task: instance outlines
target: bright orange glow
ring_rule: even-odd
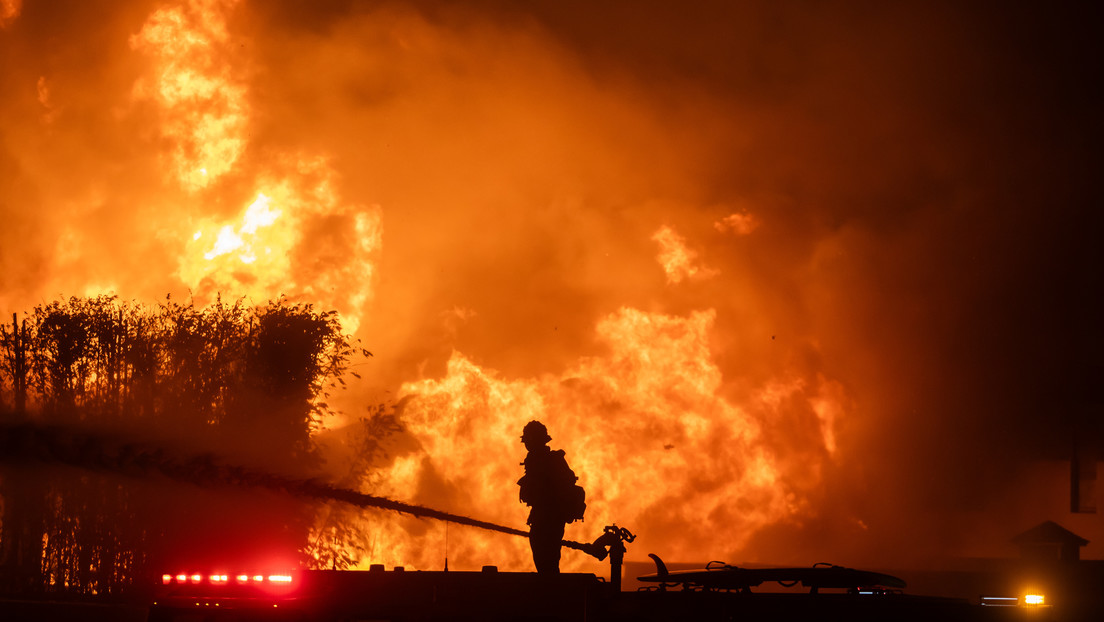
[[[252,198],[237,217],[224,214],[201,216],[173,234],[186,246],[178,261],[177,276],[199,301],[209,301],[220,293],[259,302],[284,295],[337,311],[347,332],[357,331],[365,305],[372,299],[374,257],[381,244],[380,212],[376,206],[349,205],[341,199],[329,157],[309,153],[278,153],[252,176]],[[194,0],[179,6],[166,6],[152,13],[139,33],[130,38],[131,47],[151,61],[151,72],[135,86],[135,98],[155,104],[165,119],[159,130],[171,147],[173,178],[187,193],[208,193],[222,181],[242,174],[253,114],[241,68],[235,64],[239,47],[228,30],[227,21],[238,5],[238,0]],[[319,245],[305,239],[304,232],[321,224],[334,232],[342,247],[335,247],[332,241]]]
[[[240,216],[227,220],[220,218],[204,219],[180,234],[186,250],[179,260],[177,275],[198,295],[211,297],[218,292],[236,292],[257,301],[275,298],[282,294],[320,304],[339,311],[344,328],[353,333],[359,326],[364,305],[372,299],[373,258],[382,243],[379,209],[344,205],[332,189],[334,175],[326,159],[305,157],[286,163],[297,170],[289,179],[279,179],[276,174],[260,180],[253,200],[241,210]],[[333,267],[335,248],[311,246],[302,230],[321,220],[344,227],[351,242],[341,253],[341,267]]]
[[[163,584],[167,585],[171,583],[173,579],[173,576],[169,574],[163,574],[162,576],[162,580]]]
[[[818,472],[807,464],[785,465],[762,444],[761,426],[748,408],[773,413],[802,402],[814,420],[820,417],[825,450],[835,450],[831,433],[846,407],[842,390],[831,382],[773,381],[755,393],[755,400],[747,405],[736,403],[722,393],[723,378],[711,347],[716,314],[710,310],[679,316],[624,308],[600,320],[595,331],[607,349],[604,355],[581,359],[561,375],[511,380],[454,352],[442,377],[404,384],[401,396],[409,396],[402,417],[421,450],[396,458],[374,483],[374,493],[400,497],[432,473],[448,473],[447,489],[467,502],[453,509],[506,525],[524,525],[526,509],[517,500],[518,461],[525,456],[517,437],[524,422],[537,418],[548,424],[554,447],[563,447],[588,496],[586,523],[569,525],[566,538],[588,541],[595,537],[596,525],[627,524],[639,535],[662,539],[670,556],[690,556],[705,540],[738,549],[757,529],[799,513],[803,494],[819,482]],[[445,529],[429,529],[413,539],[403,534],[403,519],[378,514],[361,526],[376,543],[371,562],[427,568],[439,567]],[[499,567],[527,568],[531,557],[525,542],[467,530],[449,544],[450,559],[465,555],[482,560],[491,549]],[[588,560],[565,554],[564,567],[584,567]]]
[[[263,194],[258,194],[257,198],[247,209],[243,218],[243,225],[236,231],[231,226],[224,226],[220,231],[212,249],[203,255],[206,260],[241,249],[238,257],[242,262],[248,264],[256,261],[256,251],[261,250],[267,253],[271,253],[271,248],[255,249],[244,241],[242,236],[255,236],[259,227],[270,227],[279,216],[281,212],[277,209],[271,209],[271,199]]]
[[[587,519],[568,527],[567,538],[589,542],[609,523],[626,526],[642,537],[632,556],[654,551],[671,560],[727,558],[753,548],[758,534],[776,527],[801,529],[831,512],[817,505],[829,473],[847,473],[857,380],[839,376],[849,357],[836,351],[822,360],[820,338],[847,307],[822,315],[811,265],[852,248],[810,238],[801,249],[763,247],[761,235],[788,246],[780,220],[799,217],[804,205],[775,206],[769,193],[699,191],[695,170],[713,159],[712,147],[680,143],[719,124],[740,135],[725,118],[706,118],[673,137],[664,126],[673,100],[649,108],[637,91],[574,74],[578,61],[536,32],[504,33],[489,21],[475,49],[456,33],[397,8],[370,19],[335,20],[332,40],[305,33],[279,40],[250,21],[254,15],[280,23],[285,10],[231,0],[172,0],[135,17],[114,47],[123,57],[102,72],[123,87],[89,100],[97,86],[35,64],[20,80],[31,118],[12,140],[40,131],[51,139],[39,146],[12,142],[11,184],[3,174],[5,205],[49,208],[57,232],[23,219],[11,232],[44,230],[42,247],[9,264],[34,266],[3,291],[8,310],[63,292],[94,294],[114,289],[121,298],[224,300],[261,304],[280,296],[338,312],[343,326],[378,356],[354,369],[366,379],[326,401],[343,412],[318,426],[314,439],[340,449],[319,458],[331,480],[365,491],[524,529],[527,510],[517,499],[521,426],[531,418],[544,421],[587,490]],[[504,570],[530,570],[532,556],[524,539],[452,527],[381,512],[320,507],[308,548],[331,542],[355,565],[421,568],[498,566]],[[371,465],[344,454],[365,405],[401,400],[402,431]],[[103,161],[76,162],[48,155],[73,145],[103,146]],[[50,190],[63,162],[83,175],[79,189]],[[564,554],[564,570],[604,570],[575,552]],[[0,26],[18,18],[20,1],[0,0]],[[108,129],[73,130],[85,118],[111,120]],[[265,575],[238,574],[237,583],[265,583]],[[18,197],[12,188],[37,185],[44,191]],[[755,288],[770,277],[780,280],[764,294]],[[177,583],[200,582],[200,575],[180,574]],[[307,549],[320,566],[324,554]]]
[[[194,583],[199,583],[202,579],[202,575],[198,574],[195,574],[191,575],[191,582]]]
[[[269,575],[267,578],[269,582],[278,583],[289,583],[292,581],[292,577],[289,575]]]
[[[1036,606],[1044,604],[1045,598],[1043,594],[1026,594],[1024,597],[1024,603],[1027,605],[1034,605]]]

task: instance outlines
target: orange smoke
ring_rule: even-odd
[[[639,147],[662,143],[652,114],[576,75],[537,32],[504,35],[523,64],[504,62],[483,71],[486,55],[497,55],[496,44],[477,51],[404,11],[350,23],[351,33],[376,38],[379,52],[429,69],[428,89],[412,105],[424,154],[403,153],[366,169],[394,205],[352,202],[342,198],[346,188],[365,190],[348,173],[356,157],[342,140],[331,153],[314,139],[286,145],[272,137],[271,84],[263,96],[255,91],[265,64],[243,48],[254,40],[233,30],[256,9],[235,0],[198,0],[160,5],[127,38],[128,59],[137,63],[127,105],[148,121],[149,166],[160,178],[145,181],[131,200],[149,199],[148,217],[164,255],[146,268],[164,271],[158,280],[138,270],[128,274],[178,293],[182,287],[202,304],[218,295],[247,298],[256,303],[282,295],[338,310],[346,331],[359,332],[389,370],[333,403],[346,410],[321,430],[332,435],[355,418],[367,394],[393,390],[404,430],[388,461],[351,474],[329,464],[370,492],[523,529],[526,510],[517,500],[521,426],[531,418],[545,421],[590,494],[587,521],[570,527],[567,537],[588,542],[613,522],[637,532],[647,547],[675,558],[703,557],[706,550],[741,551],[758,528],[799,516],[819,475],[778,452],[761,432],[763,414],[782,408],[776,396],[806,400],[819,416],[811,447],[835,450],[834,425],[845,416],[840,393],[771,379],[737,400],[717,360],[716,309],[708,304],[672,313],[632,304],[633,298],[726,276],[700,258],[701,243],[676,230],[677,222],[656,227],[649,217],[613,244],[610,225],[588,220],[579,198],[552,199],[560,191],[533,164],[565,172],[584,188],[606,174],[623,178],[634,166],[620,156],[593,155],[566,169],[587,147],[596,114],[621,117],[610,130]],[[446,536],[447,528],[400,517],[323,508],[313,542],[338,537],[334,521],[341,521],[342,555],[356,564],[384,563],[420,568],[439,567],[446,554],[458,568],[492,563],[514,571],[530,567],[526,542],[462,528]],[[476,361],[494,350],[461,338],[471,327],[535,303],[554,309],[570,341],[561,344],[557,363],[535,374]],[[567,249],[550,259],[527,248],[535,232],[514,206],[534,191],[557,203],[540,225],[586,250],[577,270],[548,276],[604,290],[611,277],[630,289],[603,295],[606,302],[578,309],[515,288],[541,286],[541,272],[578,262]],[[417,124],[437,116],[434,92],[457,94],[454,110],[480,116],[491,111],[501,120],[478,140],[526,151],[535,162],[518,162],[510,152],[491,151],[492,161],[471,164],[473,129],[447,122],[421,138]],[[439,301],[424,266],[455,271],[452,259],[487,270],[468,290]],[[34,85],[37,100],[59,132],[72,123],[59,79],[39,75]],[[126,296],[128,271],[72,280],[87,294],[113,289]],[[384,145],[413,119],[403,110],[386,111],[377,130]],[[742,235],[751,235],[758,221],[747,210],[716,221]],[[585,106],[561,105],[545,98],[542,89],[582,92]],[[440,71],[442,62],[482,68],[475,80]],[[89,243],[75,227],[67,251],[75,264]],[[517,284],[495,281],[495,275],[528,265]],[[385,245],[383,219],[393,213],[399,233]],[[547,86],[525,74],[529,62],[544,68]],[[565,568],[589,567],[587,558],[565,554]],[[510,321],[500,335],[539,329]],[[309,119],[324,138],[332,129],[325,118]],[[387,78],[385,67],[373,63],[366,79]],[[656,178],[660,186],[684,173],[675,170]],[[406,180],[416,170],[425,170],[426,179]],[[321,73],[344,70],[323,62]],[[515,85],[500,98],[499,84]],[[388,263],[382,249],[395,246]],[[473,202],[488,215],[471,213]]]
[[[6,27],[18,17],[22,4],[21,0],[0,0],[0,28]]]
[[[1053,399],[1083,400],[1095,367],[1062,365],[1073,339],[1051,326],[1095,326],[1095,311],[1077,292],[1094,291],[1096,258],[1079,243],[1095,228],[1048,225],[1037,215],[1087,204],[1074,182],[1093,160],[1073,156],[1098,108],[1072,97],[1051,114],[1032,108],[1075,91],[1063,46],[1017,45],[1014,10],[995,21],[973,8],[927,3],[798,10],[780,3],[704,3],[699,10],[613,2],[579,11],[572,3],[283,3],[236,0],[51,4],[0,0],[0,58],[20,59],[0,71],[0,209],[0,307],[10,314],[59,296],[114,292],[124,299],[244,297],[257,304],[282,295],[339,312],[343,326],[376,355],[355,369],[365,378],[328,402],[342,412],[321,430],[332,439],[351,434],[366,405],[398,403],[403,430],[386,444],[387,455],[362,462],[334,450],[324,468],[370,492],[520,528],[527,513],[516,497],[521,426],[532,417],[545,422],[589,492],[588,520],[569,527],[568,537],[587,541],[612,521],[641,535],[629,557],[817,562],[847,562],[859,548],[872,560],[900,548],[955,550],[958,507],[979,489],[961,474],[991,464],[978,481],[1003,482],[1009,457],[1037,440],[1030,432],[990,444],[989,429],[1009,430],[1004,413],[1053,412]],[[453,567],[529,567],[524,541],[400,517],[320,508],[316,540],[338,539],[352,561],[439,568],[447,552]],[[1031,50],[1029,59],[1006,66],[1000,50]],[[1024,128],[1034,128],[1032,150],[1016,142]],[[567,552],[566,566],[590,563]]]

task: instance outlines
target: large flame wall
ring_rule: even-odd
[[[878,560],[966,550],[981,534],[1018,532],[994,506],[1025,455],[1055,455],[1079,420],[1062,414],[1091,408],[1099,306],[1086,303],[1099,284],[1099,252],[1088,250],[1088,223],[1072,224],[1098,193],[1087,184],[1097,96],[1078,89],[1088,21],[1062,11],[1040,15],[927,3],[835,7],[709,2],[679,9],[630,3],[494,3],[253,2],[226,0],[43,3],[2,0],[0,4],[0,210],[0,309],[19,311],[57,296],[114,292],[127,299],[245,297],[257,303],[281,295],[333,309],[374,354],[325,428],[336,436],[370,404],[401,399],[404,432],[375,471],[350,475],[336,452],[327,468],[373,492],[522,528],[526,511],[516,498],[521,426],[532,417],[544,420],[589,492],[588,520],[569,527],[568,538],[590,540],[611,521],[638,532],[640,550],[678,559],[793,562]],[[524,541],[385,515],[348,513],[360,561],[436,568],[447,553],[454,564],[529,567]],[[1034,426],[1043,411],[1058,414],[1056,432]]]

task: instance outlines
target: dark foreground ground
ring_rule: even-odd
[[[645,622],[696,620],[741,621],[759,620],[777,622],[804,620],[825,621],[909,621],[930,620],[994,622],[1011,621],[1050,622],[1070,619],[1051,610],[969,607],[960,602],[923,601],[910,598],[861,603],[847,602],[845,597],[825,596],[814,602],[810,599],[786,600],[778,594],[739,599],[716,594],[632,594],[617,601],[568,612],[556,605],[537,601],[512,611],[482,605],[462,612],[446,607],[431,611],[417,605],[406,611],[379,612],[368,609],[357,611],[315,613],[294,607],[277,610],[254,608],[213,611],[210,607],[168,608],[120,604],[101,604],[0,600],[0,619],[10,622],[39,621],[137,622],[171,620],[193,622],[208,621],[363,620],[426,621],[464,620],[556,622],[563,620],[623,622],[639,620]]]
[[[112,622],[145,622],[148,618],[150,607],[146,604],[98,603],[0,598],[0,620],[6,622],[61,621]]]
[[[183,584],[165,586],[147,603],[88,603],[22,599],[0,599],[0,620],[7,622],[68,620],[138,622],[206,622],[259,620],[340,621],[392,620],[398,622],[476,621],[589,622],[662,622],[691,620],[744,621],[812,621],[903,622],[927,620],[974,622],[1035,622],[1101,620],[1100,611],[1069,603],[1051,607],[990,607],[965,599],[894,593],[859,594],[842,591],[814,594],[804,590],[775,593],[699,592],[678,590],[613,592],[609,584],[591,574],[565,574],[549,578],[530,573],[373,571],[351,572],[314,571],[297,576],[294,584],[279,592],[241,588],[232,584],[215,586]]]

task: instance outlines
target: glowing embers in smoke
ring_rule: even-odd
[[[760,221],[747,211],[742,211],[731,214],[714,223],[714,228],[723,233],[730,232],[740,235],[748,235],[758,228]]]
[[[45,76],[40,76],[36,84],[37,95],[39,104],[43,107],[44,111],[40,117],[43,124],[48,125],[54,122],[59,112],[59,110],[53,100],[50,83]]]
[[[181,5],[161,8],[152,13],[140,32],[130,38],[130,46],[151,58],[153,66],[148,76],[136,84],[134,93],[137,98],[155,101],[162,114],[162,132],[173,144],[172,159],[177,180],[188,190],[203,188],[232,169],[244,149],[248,116],[245,88],[241,79],[232,74],[230,37],[226,25],[226,14],[238,0],[194,0]]]
[[[698,264],[698,257],[696,252],[688,247],[685,239],[669,226],[663,226],[652,236],[652,240],[656,241],[661,249],[657,259],[665,271],[669,283],[677,283],[689,279],[704,279],[717,275],[718,271]]]

